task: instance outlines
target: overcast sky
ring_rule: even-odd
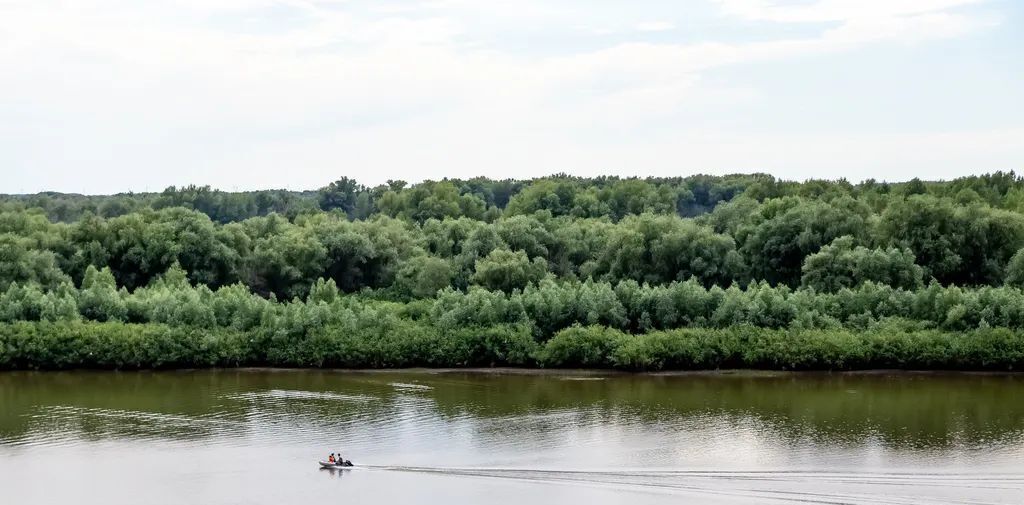
[[[788,179],[829,178],[904,180],[916,176],[934,179],[999,170],[1024,170],[1024,2],[1015,0],[253,0],[0,0],[0,192],[60,191],[90,193],[157,190],[169,185],[206,184],[227,190],[270,188],[314,189],[345,174],[364,183],[477,176],[529,178],[554,173],[658,176],[763,171]]]

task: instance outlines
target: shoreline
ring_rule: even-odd
[[[632,371],[601,369],[570,368],[480,367],[454,368],[450,367],[435,368],[419,367],[397,368],[317,368],[263,367],[209,367],[204,368],[142,369],[108,369],[86,368],[51,370],[0,370],[0,374],[9,373],[149,373],[160,373],[164,374],[204,372],[283,373],[312,372],[346,374],[377,374],[402,373],[428,375],[444,375],[449,374],[531,376],[598,378],[625,377],[715,377],[760,378],[791,376],[887,376],[893,375],[908,376],[962,376],[966,375],[989,376],[1024,376],[1020,371],[922,369],[898,369],[888,368],[853,370],[789,370],[743,369]]]

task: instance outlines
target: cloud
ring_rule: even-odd
[[[374,2],[306,0],[157,0],[142,3],[120,0],[55,5],[51,0],[0,2],[0,96],[8,97],[0,115],[0,163],[16,172],[28,189],[100,190],[118,183],[118,189],[176,183],[213,182],[222,185],[312,187],[346,170],[363,179],[469,176],[484,172],[520,176],[565,170],[668,170],[686,156],[690,167],[752,168],[753,157],[736,157],[737,136],[706,137],[697,133],[707,128],[688,115],[694,107],[749,105],[758,95],[747,83],[710,83],[706,77],[714,69],[853,50],[870,45],[961,36],[986,25],[961,9],[969,0],[865,2],[820,2],[784,7],[765,1],[713,0],[729,15],[766,23],[829,23],[796,36],[742,40],[682,39],[672,20],[629,19],[623,10],[622,31],[591,38],[555,27],[602,24],[605,20],[588,18],[588,9],[528,0],[482,4],[463,0]],[[748,139],[749,151],[779,158],[777,153]],[[111,173],[114,177],[67,177],[68,171]],[[656,141],[644,138],[652,131],[679,133]]]
[[[675,29],[674,23],[663,21],[649,21],[645,22],[637,23],[634,27],[635,30],[643,32],[656,32],[667,31]]]
[[[806,3],[782,4],[773,0],[717,0],[724,12],[751,20],[793,24],[820,23],[839,24],[822,32],[821,39],[835,49],[847,46],[854,47],[879,40],[914,41],[958,36],[980,27],[993,26],[995,21],[962,13],[960,8],[982,3],[986,0],[819,0]]]
[[[986,0],[823,0],[795,3],[781,3],[776,0],[716,0],[727,13],[753,20],[793,23],[849,22],[854,20],[881,19],[926,14],[984,2]]]

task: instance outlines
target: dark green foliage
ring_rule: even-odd
[[[1006,285],[1020,288],[1024,288],[1024,249],[1021,249],[1012,257],[1007,266],[1005,280]]]
[[[537,354],[537,360],[540,365],[548,367],[610,368],[615,365],[613,358],[616,351],[626,342],[629,337],[620,331],[598,326],[581,327],[577,326],[560,331],[551,338]]]
[[[388,183],[371,189],[344,177],[316,192],[269,191],[229,193],[191,185],[158,193],[93,196],[53,194],[0,196],[0,321],[5,337],[2,367],[149,367],[235,365],[382,367],[403,366],[580,366],[652,369],[736,367],[816,369],[873,367],[1002,369],[1020,365],[1019,343],[1024,317],[1024,180],[1009,172],[939,182],[780,181],[763,174],[674,178],[580,178],[561,175],[530,181],[475,179]]]
[[[360,185],[354,180],[344,177],[338,180],[319,190],[319,206],[322,210],[329,211],[334,209],[338,209],[350,216],[354,216],[357,205],[359,195],[364,194],[368,189]]]
[[[1012,255],[1024,246],[1024,215],[978,205],[958,205],[949,200],[926,195],[895,200],[882,215],[879,226],[879,234],[884,243],[907,248],[915,254],[918,263],[927,269],[927,273],[943,283],[968,284],[1000,284],[1003,278],[1003,270]]]
[[[120,323],[19,322],[11,324],[0,324],[0,369],[40,369],[107,368],[116,369],[209,367],[218,366],[239,366],[257,362],[245,334],[225,328],[174,327],[156,324],[136,325]]]
[[[531,261],[546,260],[546,270],[561,280],[629,280],[658,284],[695,278],[706,286],[763,281],[795,287],[803,281],[805,265],[811,269],[806,283],[829,291],[870,281],[915,288],[916,269],[907,263],[912,254],[925,282],[933,278],[945,285],[1002,285],[1010,258],[1024,246],[1024,182],[1014,174],[998,173],[946,182],[878,183],[870,180],[856,186],[844,181],[783,182],[764,175],[641,179],[553,177],[531,181],[447,180],[408,185],[399,181],[371,189],[344,177],[315,193],[260,192],[226,193],[202,187],[170,188],[160,194],[87,197],[54,194],[0,197],[0,287],[10,282],[37,283],[51,289],[69,278],[80,285],[88,266],[109,267],[117,285],[134,291],[177,262],[188,274],[190,282],[215,288],[241,281],[260,294],[285,299],[304,295],[315,278],[333,279],[343,292],[386,288],[399,297],[430,296],[444,277],[442,262],[417,259],[424,254],[450,264],[450,285],[463,290],[471,283],[478,263],[498,248],[524,252]],[[816,255],[843,235],[851,241],[826,250],[831,256]],[[436,283],[427,282],[421,267],[426,265]],[[843,264],[822,269],[830,256]],[[72,223],[54,224],[43,214]],[[59,210],[73,203],[77,211]]]
[[[833,292],[843,288],[850,288],[869,281],[887,285],[898,288],[913,289],[922,287],[923,269],[914,262],[913,253],[908,249],[871,249],[861,246],[854,247],[854,237],[845,236],[837,239],[814,254],[807,256],[803,263],[801,285],[821,291]]]
[[[707,285],[727,285],[735,279],[743,279],[746,269],[731,237],[714,233],[711,229],[672,217],[645,214],[628,218],[619,223],[608,236],[606,244],[595,260],[595,268],[592,273],[612,281],[630,279],[640,282],[661,283],[684,280],[695,277]]]
[[[546,264],[542,259],[536,258],[532,262],[524,251],[510,251],[506,249],[495,249],[484,258],[476,261],[475,272],[471,282],[492,290],[510,291],[524,288],[529,284],[538,282],[545,274],[547,269]]]
[[[0,324],[0,370],[94,368],[117,369],[243,366],[336,367],[370,368],[416,366],[454,367],[511,365],[520,366],[611,368],[633,371],[698,370],[734,367],[791,370],[851,370],[873,368],[991,370],[1014,370],[1024,366],[1024,332],[1005,329],[980,329],[962,333],[881,327],[865,332],[844,330],[774,330],[742,326],[725,329],[684,329],[655,332],[633,336],[600,326],[573,327],[562,331],[540,347],[523,327],[468,328],[447,334],[424,324],[386,320],[351,331],[351,326],[326,326],[285,342],[262,329],[244,333],[235,329],[108,322],[21,322]]]
[[[52,288],[71,279],[59,269],[56,260],[56,255],[50,251],[35,249],[31,241],[9,234],[0,234],[0,286],[5,287],[13,282],[38,284],[48,288]]]
[[[425,256],[417,256],[407,261],[399,270],[396,285],[401,292],[411,298],[421,298],[432,297],[440,290],[450,285],[453,275],[452,267],[448,261],[440,258]]]
[[[685,329],[651,333],[631,338],[616,350],[614,360],[616,367],[632,370],[663,370],[710,369],[734,367],[791,370],[850,370],[874,368],[926,369],[1015,370],[1024,364],[1024,333],[1001,329],[981,329],[962,334],[947,333],[933,330],[906,330],[882,327],[866,332],[853,332],[846,330],[773,330],[749,327],[736,327],[722,330]]]
[[[799,282],[801,268],[806,257],[841,236],[851,236],[859,240],[863,238],[868,230],[866,224],[870,210],[863,204],[846,197],[829,202],[811,201],[793,197],[767,201],[749,223],[738,228],[737,237],[741,252],[747,260],[754,278],[782,284],[795,285]]]

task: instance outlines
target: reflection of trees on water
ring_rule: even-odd
[[[958,447],[975,448],[1016,440],[1024,435],[1024,404],[1016,400],[1024,390],[1024,379],[1012,375],[866,374],[615,376],[597,380],[540,375],[514,375],[377,373],[206,371],[196,372],[126,373],[92,372],[0,374],[0,441],[13,442],[41,433],[61,433],[87,440],[118,438],[193,441],[247,437],[316,442],[326,436],[342,438],[358,430],[370,443],[404,436],[414,440],[417,431],[455,425],[478,436],[530,439],[533,444],[556,440],[568,428],[641,425],[664,431],[695,429],[708,422],[757,427],[770,437],[795,443],[805,441],[856,446],[870,440],[887,447],[913,449]],[[433,389],[396,388],[395,383],[417,383]]]
[[[926,374],[742,374],[736,375],[616,376],[601,380],[568,380],[543,376],[511,376],[496,378],[464,375],[466,383],[460,387],[455,380],[433,394],[440,410],[451,416],[509,417],[566,411],[566,417],[551,422],[550,429],[558,429],[569,419],[581,425],[642,423],[675,427],[694,419],[704,423],[709,417],[726,423],[753,423],[767,428],[783,439],[861,445],[866,438],[894,448],[969,447],[1020,438],[1024,432],[1024,405],[1015,400],[1024,390],[1024,378],[1006,375]]]
[[[395,395],[393,389],[384,384],[354,382],[370,401],[362,401],[358,407],[329,396],[274,397],[273,391],[323,391],[339,384],[319,379],[317,372],[200,371],[196,372],[123,373],[109,372],[56,372],[48,373],[14,372],[0,374],[0,442],[16,442],[36,433],[60,433],[89,441],[113,438],[146,439],[166,439],[196,442],[213,439],[236,439],[246,437],[272,437],[276,430],[280,436],[322,438],[324,426],[337,430],[363,419],[388,419],[396,410],[397,406],[386,397]],[[343,387],[351,388],[353,382],[346,380]]]

